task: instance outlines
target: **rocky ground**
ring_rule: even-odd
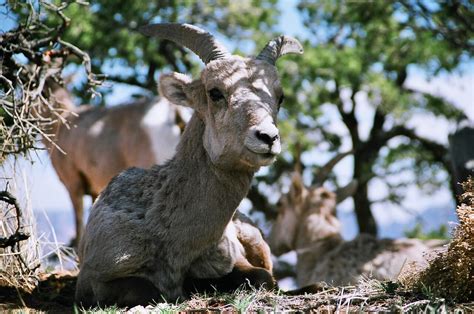
[[[153,304],[146,307],[140,306],[129,309],[110,308],[102,309],[94,309],[89,312],[112,313],[126,313],[201,312],[234,312],[238,313],[251,312],[282,312],[286,311],[309,312],[414,312],[422,311],[430,313],[441,312],[474,313],[474,302],[457,303],[449,303],[445,299],[434,297],[427,290],[422,293],[417,293],[405,289],[397,283],[389,282],[366,281],[357,286],[345,287],[326,287],[317,293],[293,296],[286,295],[280,291],[272,292],[260,290],[250,291],[237,291],[232,294],[197,295],[185,302],[176,304],[162,303]],[[73,301],[76,276],[72,274],[63,274],[43,275],[37,287],[33,292],[29,293],[13,288],[0,287],[0,311],[13,312],[25,312],[72,313],[84,310],[79,307],[75,306]]]

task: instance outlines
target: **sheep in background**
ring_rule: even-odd
[[[182,131],[191,114],[189,109],[173,104],[164,99],[143,99],[133,102],[112,107],[97,107],[85,105],[75,107],[67,90],[52,80],[48,80],[48,85],[54,105],[65,110],[61,117],[51,117],[56,120],[63,119],[69,123],[65,124],[56,121],[49,133],[54,134],[55,145],[48,141],[44,140],[51,158],[52,164],[59,178],[68,191],[74,210],[76,233],[75,243],[79,243],[84,226],[83,219],[83,195],[90,195],[94,200],[114,176],[124,169],[135,166],[144,168],[148,168],[156,164],[162,164],[173,156]]]
[[[295,172],[293,176],[290,191],[280,198],[278,206],[278,216],[273,226],[268,240],[273,254],[278,256],[292,250],[296,250],[297,256],[296,270],[298,286],[305,286],[322,281],[335,285],[343,285],[356,284],[361,278],[368,277],[381,280],[396,279],[405,264],[411,262],[426,263],[426,254],[443,245],[445,241],[438,240],[424,241],[416,239],[378,239],[371,235],[361,234],[351,241],[345,241],[341,235],[341,225],[336,216],[336,204],[354,193],[356,184],[352,182],[346,187],[335,193],[322,186],[330,170],[338,161],[349,153],[337,155],[317,176],[318,183],[314,187],[306,188],[299,173]]]

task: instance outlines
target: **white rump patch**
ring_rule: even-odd
[[[88,132],[92,137],[98,137],[101,133],[104,127],[105,123],[103,119],[104,118],[97,120],[91,127]]]
[[[156,164],[161,164],[174,156],[177,144],[179,143],[181,132],[179,126],[175,124],[176,118],[176,106],[161,98],[158,102],[153,105],[145,115],[141,123],[142,128],[145,130],[149,138],[155,158]]]

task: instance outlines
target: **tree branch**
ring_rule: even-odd
[[[0,191],[0,201],[1,201],[13,206],[15,210],[15,215],[17,222],[17,227],[14,233],[10,236],[6,238],[0,237],[0,248],[4,249],[8,247],[12,247],[21,241],[28,239],[30,235],[20,232],[21,226],[21,211],[18,203],[16,199],[12,194],[7,191]]]
[[[371,129],[368,141],[369,142],[378,137],[381,132],[383,132],[383,126],[385,122],[386,118],[386,116],[384,112],[378,108],[376,108],[374,115],[372,128]]]
[[[107,78],[108,81],[111,81],[124,84],[136,86],[146,89],[148,89],[148,84],[146,83],[144,83],[138,80],[136,75],[133,75],[125,78],[120,76],[112,75],[108,75]]]
[[[253,206],[252,211],[256,211],[261,212],[264,214],[267,221],[274,220],[276,219],[278,213],[274,205],[273,205],[268,202],[268,198],[261,194],[256,184],[253,184],[250,189],[248,193],[247,198],[251,201]]]
[[[377,143],[385,143],[389,140],[395,137],[400,136],[404,136],[410,139],[418,142],[427,150],[431,152],[436,161],[442,163],[446,170],[451,171],[451,167],[450,162],[448,149],[443,145],[419,136],[415,132],[413,129],[409,129],[402,125],[398,125],[393,128],[389,131],[385,132],[379,137],[376,139]]]
[[[348,129],[351,136],[352,140],[353,147],[356,147],[360,145],[360,139],[358,131],[358,122],[355,116],[355,102],[350,112],[345,112],[343,107],[343,103],[340,97],[340,89],[337,80],[335,80],[336,87],[334,92],[336,106],[341,116],[344,123]],[[356,93],[352,90],[353,94]]]

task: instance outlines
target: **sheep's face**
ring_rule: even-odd
[[[206,126],[203,140],[204,146],[213,163],[221,168],[256,171],[259,167],[271,164],[281,149],[279,133],[276,123],[276,118],[283,96],[276,69],[274,66],[264,61],[236,56],[210,62],[202,72],[200,79],[193,82],[181,75],[175,74],[162,77],[161,82],[162,94],[173,102],[187,105],[194,108]]]
[[[292,250],[303,248],[318,240],[340,232],[340,224],[336,217],[336,199],[335,194],[323,187],[319,187],[307,189],[304,185],[299,175],[294,175],[289,192],[281,197],[278,203],[278,216],[273,226],[269,241],[272,252],[276,255],[280,255]]]

